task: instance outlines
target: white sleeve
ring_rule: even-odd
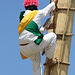
[[[52,3],[51,3],[43,9],[38,11],[40,12],[41,15],[41,19],[42,18],[48,15],[53,8],[54,8],[55,4],[53,1]]]

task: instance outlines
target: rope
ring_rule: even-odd
[[[55,24],[55,15],[57,11],[57,4],[55,7],[54,13],[53,24]],[[53,28],[53,32],[55,33],[55,28]]]

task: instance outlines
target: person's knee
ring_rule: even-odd
[[[54,34],[53,32],[53,36],[56,40],[57,36],[55,33]]]
[[[44,40],[45,40],[50,43],[51,40],[55,39],[55,41],[57,37],[55,33],[51,32],[49,33],[44,36]]]
[[[53,36],[51,37],[56,39],[57,37],[57,36],[53,31],[52,33],[51,31],[50,36]]]

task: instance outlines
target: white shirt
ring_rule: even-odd
[[[40,28],[41,24],[41,19],[46,16],[48,15],[55,5],[55,3],[53,2],[47,6],[43,9],[42,10],[38,10],[39,12],[38,13],[33,20],[38,26],[39,27],[41,32],[45,31],[44,30],[43,26],[42,28]],[[29,43],[34,41],[39,37],[34,34],[26,30],[25,30],[20,34],[19,39],[19,44],[22,44]],[[30,12],[32,11],[30,10],[26,10],[24,14],[22,15],[25,16]]]

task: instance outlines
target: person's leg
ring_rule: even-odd
[[[45,39],[50,36],[52,37],[48,39],[50,41],[49,45],[45,48],[45,54],[48,59],[47,60],[45,64],[44,62],[44,66],[52,66],[56,64],[57,62],[57,58],[52,59],[54,58],[53,57],[56,45],[56,34],[52,33],[53,34],[47,34],[49,35],[44,38]]]
[[[32,69],[33,75],[42,75],[41,63],[41,59],[40,52],[36,53],[35,53],[30,56],[29,59],[33,61],[33,65],[32,63],[33,67],[33,71]]]
[[[48,45],[45,49],[45,53],[46,57],[50,58],[49,59],[53,58],[54,53],[56,45],[56,34],[52,33],[53,34],[48,35],[48,37],[51,36],[51,38],[48,38],[48,41],[50,41]],[[45,38],[46,38],[46,37],[45,36]]]
[[[56,44],[56,34],[52,32],[45,35],[44,35],[44,37],[41,43],[40,43],[40,45],[37,45],[33,42],[28,45],[25,46],[20,46],[20,50],[22,54],[26,56],[29,57],[29,55],[33,54],[33,53],[36,53],[42,51],[44,49],[46,50],[46,55],[48,58],[51,58],[53,55],[55,49],[55,44]],[[52,52],[50,53],[50,52]],[[48,48],[48,49],[47,49]],[[52,48],[52,49],[51,48]],[[48,53],[49,52],[49,53]],[[52,54],[51,53],[52,53]],[[47,55],[48,54],[48,55]],[[51,54],[51,55],[50,55]]]

